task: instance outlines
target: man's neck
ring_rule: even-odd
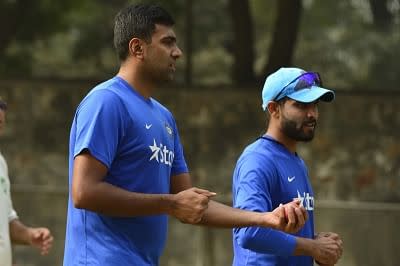
[[[290,152],[295,153],[296,151],[297,143],[298,142],[288,137],[282,133],[279,129],[275,128],[268,128],[266,135],[270,136],[278,142],[285,146]]]
[[[146,98],[150,98],[152,94],[152,92],[155,86],[155,84],[147,79],[143,78],[146,75],[141,75],[139,70],[136,68],[125,67],[122,65],[119,70],[118,74],[116,75],[123,79],[140,94],[144,97]]]

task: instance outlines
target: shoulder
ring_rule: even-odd
[[[119,101],[121,100],[121,96],[117,93],[118,89],[121,85],[115,80],[111,79],[99,84],[92,89],[86,96],[83,100],[82,103],[83,103],[90,100],[95,100],[96,101],[100,104],[104,102],[112,102]]]
[[[275,186],[278,175],[278,171],[271,152],[265,150],[266,147],[262,147],[259,140],[256,140],[245,149],[239,158],[234,171],[233,181],[236,186],[239,184],[252,184],[252,186],[261,186],[264,188]]]
[[[276,156],[273,149],[269,143],[264,141],[263,139],[258,139],[252,143],[245,148],[242,154],[242,156],[248,159],[250,159],[258,161],[263,161],[269,164],[273,164],[274,163],[274,159]]]
[[[77,108],[77,115],[83,110],[91,112],[100,112],[102,111],[115,113],[118,112],[122,112],[125,108],[120,94],[117,92],[120,85],[113,79],[104,82],[96,86],[86,95]]]
[[[262,140],[258,139],[246,147],[241,155],[238,160],[237,166],[242,167],[256,171],[259,171],[263,173],[274,173],[276,168],[274,156],[273,152],[268,145],[265,145]]]

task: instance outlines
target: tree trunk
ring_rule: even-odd
[[[389,11],[387,7],[387,0],[369,0],[371,11],[372,12],[374,25],[379,29],[388,30],[390,25],[392,24],[393,17],[391,13]]]
[[[297,38],[302,10],[301,0],[278,0],[278,15],[275,24],[273,37],[269,52],[268,62],[264,66],[262,76],[264,77],[284,66],[291,66]]]
[[[253,25],[248,1],[238,0],[229,0],[229,10],[232,18],[233,34],[233,55],[234,59],[232,73],[232,78],[236,84],[247,84],[252,82],[255,80],[254,69],[254,42]]]
[[[11,3],[6,2],[4,3],[0,3],[0,9],[1,7],[0,16],[0,29],[1,33],[0,36],[0,58],[2,54],[3,55],[10,42],[15,38],[17,23],[17,4],[10,2]]]
[[[192,84],[192,71],[193,67],[192,63],[193,51],[193,35],[192,33],[194,29],[193,28],[193,1],[191,0],[186,0],[185,7],[185,59],[186,57],[185,64],[184,81],[187,86],[191,86]]]

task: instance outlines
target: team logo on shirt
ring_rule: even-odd
[[[165,128],[167,132],[171,137],[173,133],[173,131],[171,127],[166,121],[165,124]]]
[[[297,198],[301,200],[300,204],[307,210],[309,211],[313,211],[314,209],[314,197],[309,194],[311,193],[305,193],[307,192],[300,193],[297,189]]]
[[[149,147],[151,150],[152,154],[149,160],[150,161],[155,160],[159,163],[164,164],[171,166],[174,159],[174,152],[169,150],[166,146],[161,143],[158,145],[155,139],[153,139],[153,145],[149,146]]]

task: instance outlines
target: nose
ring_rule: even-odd
[[[174,50],[172,52],[172,56],[176,59],[177,59],[183,55],[181,54],[183,54],[181,50],[177,45]]]
[[[308,106],[307,115],[310,118],[318,119],[318,106],[315,104],[311,104]]]

